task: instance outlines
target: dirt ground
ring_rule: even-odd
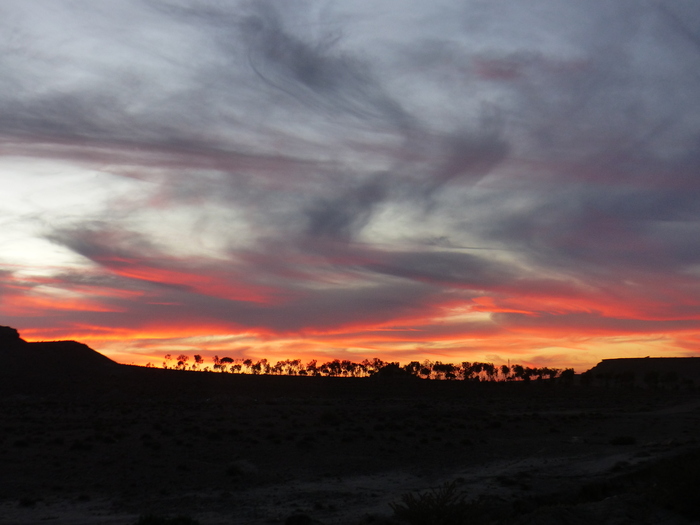
[[[423,380],[375,382],[367,379],[243,377],[172,371],[131,370],[126,375],[114,374],[86,385],[73,379],[70,384],[6,389],[0,400],[0,524],[135,524],[141,515],[188,516],[204,524],[274,524],[302,514],[321,524],[395,523],[390,503],[401,503],[403,494],[420,494],[450,482],[485,514],[474,523],[699,523],[682,490],[662,490],[672,480],[696,493],[699,482],[700,395],[691,391],[609,390],[571,386],[434,384]]]

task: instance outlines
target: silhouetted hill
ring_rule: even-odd
[[[0,357],[2,361],[0,368],[0,391],[11,393],[33,394],[61,390],[82,389],[87,382],[98,386],[108,375],[121,369],[121,365],[81,343],[73,341],[27,342],[20,338],[19,333],[13,328],[2,326],[0,330]]]
[[[49,369],[53,372],[67,372],[78,370],[89,372],[97,370],[105,370],[120,365],[84,344],[74,341],[52,341],[50,342],[41,342],[25,343],[9,350],[15,354],[14,359],[24,367],[39,369]]]
[[[248,398],[258,399],[293,398],[366,398],[392,396],[419,397],[427,395],[448,398],[463,396],[486,395],[496,392],[506,393],[527,388],[522,382],[503,384],[476,383],[460,381],[430,381],[404,376],[403,372],[395,374],[393,368],[371,379],[365,378],[254,375],[158,369],[118,364],[83,344],[73,341],[43,342],[24,342],[15,329],[0,326],[0,395],[24,395],[79,400],[103,398],[126,400],[165,398],[174,402],[199,399]]]
[[[416,397],[427,395],[442,397],[516,395],[527,392],[527,396],[553,395],[554,389],[547,383],[515,381],[505,382],[434,381],[417,379],[391,367],[371,379],[362,378],[249,375],[157,369],[118,364],[84,344],[75,341],[25,342],[15,328],[0,326],[0,394],[56,396],[84,399],[94,396],[125,399],[154,398],[180,399],[238,397],[273,398],[281,396],[304,397],[365,397],[393,395]],[[587,384],[608,386],[683,387],[700,384],[700,358],[647,358],[643,359],[606,359],[581,376]]]
[[[448,395],[456,389],[462,391],[465,385],[444,381],[422,381],[411,377],[406,381],[387,373],[391,380],[380,377],[373,381],[361,378],[282,376],[249,375],[157,369],[118,364],[84,344],[73,341],[41,342],[24,342],[14,328],[0,326],[0,393],[47,396],[68,396],[72,398],[104,397],[117,398],[160,398],[178,399],[236,397],[274,398],[279,396],[310,397],[321,396],[332,397],[380,395],[387,392],[395,394],[418,394],[415,388],[415,381],[431,391]]]
[[[668,357],[648,357],[644,358],[627,358],[605,359],[583,375],[594,385],[625,386],[642,386],[649,387],[664,386],[668,387],[679,386],[692,386],[700,384],[700,358]]]
[[[0,326],[0,345],[5,346],[15,346],[26,342],[20,338],[19,332],[15,329],[11,327],[5,326]]]

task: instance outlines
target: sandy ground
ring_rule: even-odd
[[[392,523],[390,503],[400,502],[403,494],[421,492],[453,481],[470,498],[487,497],[493,507],[518,505],[517,520],[511,515],[507,523],[579,523],[583,518],[601,523],[694,523],[666,505],[652,503],[645,495],[652,481],[634,485],[630,480],[647,467],[699,448],[700,398],[693,392],[608,391],[576,388],[480,389],[385,388],[363,395],[361,387],[346,394],[336,390],[327,395],[295,389],[267,393],[250,381],[229,395],[186,395],[88,396],[14,395],[0,400],[0,524],[135,524],[140,515],[189,516],[206,525],[282,523],[290,516],[303,513],[324,524]],[[624,489],[617,489],[617,479],[624,480]]]

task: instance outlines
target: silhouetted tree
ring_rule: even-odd
[[[177,368],[183,370],[186,368],[186,364],[190,357],[184,354],[180,354],[177,358]]]
[[[278,361],[276,364],[270,367],[270,374],[277,375],[283,375],[285,371],[286,366],[285,368],[286,363],[283,361]]]
[[[369,375],[364,361],[358,363],[356,369],[356,374],[360,377],[365,377]]]
[[[219,360],[219,364],[221,372],[226,372],[227,367],[234,362],[234,359],[230,357],[224,357]]]
[[[524,381],[529,382],[532,378],[533,377],[537,377],[538,371],[536,368],[529,367],[525,367],[523,377]]]
[[[378,358],[374,358],[370,360],[363,360],[362,364],[364,367],[366,375],[371,376],[377,373],[386,363]]]
[[[269,371],[269,364],[266,358],[258,361],[251,365],[251,370],[254,375],[267,374]]]
[[[475,362],[471,364],[468,373],[468,377],[473,381],[481,381],[481,373],[484,368],[484,363]]]
[[[559,375],[559,381],[563,384],[570,385],[574,383],[575,372],[573,368],[567,368],[562,371]]]
[[[520,380],[524,380],[525,378],[525,369],[522,365],[516,364],[515,364],[511,366],[511,368],[512,374],[515,379]]]
[[[341,375],[346,376],[355,377],[355,370],[357,365],[349,360],[342,360],[340,363],[340,370]]]
[[[308,375],[314,376],[318,376],[320,373],[317,367],[317,361],[315,360],[311,360],[306,366],[306,371]]]
[[[411,361],[402,367],[398,362],[385,362],[379,358],[365,359],[359,363],[348,360],[335,359],[319,365],[315,359],[303,366],[301,359],[278,361],[273,366],[264,358],[256,362],[250,359],[234,359],[230,357],[219,358],[216,354],[213,358],[213,370],[222,372],[243,373],[258,375],[272,374],[277,375],[300,375],[341,377],[365,377],[374,375],[389,365],[400,368],[403,374],[427,379],[448,380],[462,379],[468,381],[499,381],[499,371],[502,380],[530,381],[535,377],[538,381],[560,379],[561,383],[573,383],[574,369],[561,370],[556,368],[542,367],[524,367],[518,364],[497,366],[487,362],[463,362],[458,365],[436,361],[425,360],[421,363],[417,361]],[[666,375],[661,378],[657,372],[648,374],[644,379],[650,386],[660,384],[669,385],[678,383],[678,375]],[[186,370],[189,358],[185,353],[177,356],[176,369]],[[201,355],[196,354],[189,370],[199,370],[203,360]],[[171,354],[166,354],[163,368],[170,368]],[[603,374],[598,374],[597,381],[610,379]],[[582,383],[589,376],[582,375]]]
[[[436,377],[440,379],[453,379],[456,377],[455,372],[457,369],[454,364],[448,363],[443,363],[437,360],[433,365],[432,370]]]
[[[497,373],[497,369],[495,365],[492,363],[483,363],[482,366],[482,370],[486,375],[486,376],[489,381],[493,381]]]
[[[296,359],[294,360],[288,361],[289,371],[289,373],[293,375],[297,375],[303,370],[302,363],[300,359]]]
[[[385,363],[383,367],[378,370],[372,377],[380,378],[384,379],[389,378],[409,378],[413,377],[410,373],[400,366],[398,362],[391,362],[389,363]]]
[[[502,365],[501,365],[500,369],[502,377],[503,377],[506,381],[510,379],[510,367],[506,364]]]
[[[561,371],[560,369],[554,368],[545,367],[541,369],[541,373],[543,377],[545,377],[551,381],[553,381],[556,377],[560,375]]]
[[[336,377],[340,375],[342,370],[341,364],[340,360],[336,359],[335,360],[325,363],[321,367],[322,372],[329,376]]]
[[[409,363],[408,363],[403,367],[406,372],[412,375],[417,377],[420,373],[421,367],[420,363],[417,361],[413,361]]]

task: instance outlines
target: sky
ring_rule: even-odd
[[[700,355],[700,10],[697,0],[435,0],[286,1],[148,0],[2,0],[0,14],[0,324],[16,327],[27,341],[77,339],[121,363],[161,363],[165,353],[276,360],[307,359],[478,361],[587,369],[608,357],[693,356]]]

